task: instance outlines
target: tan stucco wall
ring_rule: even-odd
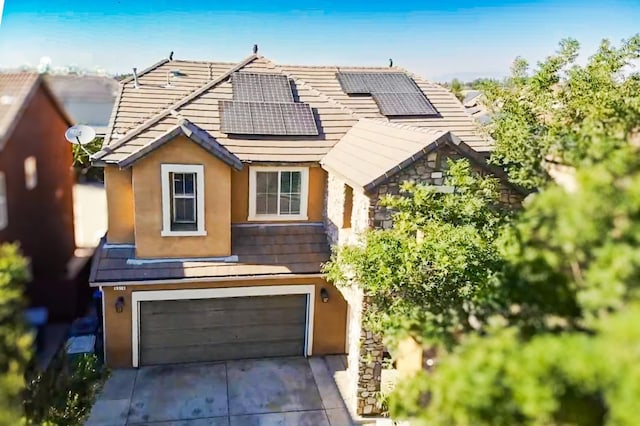
[[[135,208],[135,232],[136,256],[140,258],[169,257],[192,257],[225,256],[231,254],[230,204],[231,200],[231,170],[229,166],[183,136],[181,136],[154,151],[133,165],[133,189]],[[204,195],[206,236],[191,236],[187,237],[161,236],[162,224],[162,199],[161,164],[200,164],[204,166],[205,193]]]
[[[105,326],[105,352],[107,365],[112,368],[127,368],[132,366],[132,327],[131,292],[136,291],[149,291],[179,289],[190,289],[281,285],[305,285],[314,284],[316,289],[314,312],[313,355],[342,354],[345,350],[345,343],[347,304],[341,294],[337,289],[320,278],[238,281],[152,285],[126,286],[124,290],[115,290],[111,287],[103,287]],[[118,297],[123,297],[125,301],[125,307],[123,312],[117,313],[114,306]],[[326,304],[321,301],[320,291],[324,287],[329,291],[329,300]]]
[[[395,355],[396,367],[400,376],[403,377],[411,377],[422,370],[424,349],[416,340],[411,337],[407,337],[398,343],[397,351]]]
[[[247,223],[249,210],[249,173],[250,165],[246,165],[241,172],[232,172],[232,210],[231,217],[232,223]],[[308,208],[307,214],[308,218],[308,222],[321,222],[323,219],[324,195],[326,182],[326,172],[318,166],[309,166],[309,185]],[[289,166],[296,166],[294,163]],[[277,221],[281,223],[284,221]]]
[[[131,168],[122,170],[114,166],[109,166],[104,168],[104,174],[108,212],[108,224],[107,241],[110,243],[134,243],[134,214],[133,201],[132,178]]]

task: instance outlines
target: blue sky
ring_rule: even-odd
[[[616,42],[640,31],[640,1],[548,1],[454,0],[424,1],[360,0],[354,1],[224,0],[4,0],[4,12],[0,26],[0,67],[14,67],[26,64],[36,65],[43,56],[51,57],[53,66],[75,65],[86,68],[102,68],[112,72],[127,72],[133,67],[144,68],[174,51],[177,59],[218,60],[238,61],[250,53],[253,44],[258,43],[262,54],[280,63],[362,65],[386,65],[390,57],[395,63],[427,77],[442,80],[456,75],[468,79],[477,76],[497,76],[506,74],[513,59],[520,55],[534,62],[553,52],[561,38],[570,36],[579,39],[587,53],[595,49],[600,39],[608,38]]]

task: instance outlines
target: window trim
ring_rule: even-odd
[[[248,221],[304,221],[308,220],[307,212],[308,208],[309,182],[309,167],[287,167],[251,166],[249,172],[249,206]],[[300,214],[295,215],[277,214],[256,214],[257,172],[278,172],[278,190],[280,190],[280,172],[301,172]]]
[[[4,172],[0,170],[0,209],[2,212],[0,215],[0,230],[4,230],[8,225],[9,220],[8,213],[8,201],[6,181]]]
[[[204,174],[204,165],[180,164],[161,164],[161,171],[162,193],[162,226],[161,237],[180,236],[206,236],[205,223],[205,218],[204,195],[205,191]],[[175,231],[171,230],[171,178],[170,180],[171,173],[196,173],[196,207],[197,229],[193,231]]]

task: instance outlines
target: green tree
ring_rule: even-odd
[[[545,170],[544,161],[549,159],[573,166],[593,164],[605,159],[619,148],[627,145],[637,132],[640,119],[640,73],[631,71],[634,63],[640,56],[640,35],[636,35],[615,48],[607,39],[602,42],[597,52],[583,66],[577,63],[579,45],[576,40],[568,39],[561,41],[559,50],[531,71],[525,59],[517,59],[512,68],[512,76],[502,84],[492,83],[485,84],[485,94],[494,114],[489,130],[496,142],[496,149],[492,157],[494,162],[505,167],[513,182],[529,188],[541,187],[548,182],[549,178]]]
[[[452,194],[441,192],[435,187],[405,183],[402,189],[407,195],[383,199],[383,204],[395,211],[393,229],[370,231],[363,236],[363,244],[337,248],[325,269],[329,280],[340,285],[356,283],[371,297],[371,306],[365,318],[372,330],[384,331],[386,339],[394,340],[409,334],[421,340],[439,342],[451,345],[460,332],[481,326],[484,317],[493,310],[496,302],[492,297],[495,280],[494,272],[500,269],[501,259],[495,243],[500,225],[508,220],[508,212],[500,206],[498,184],[494,178],[475,176],[467,161],[450,162],[446,184],[456,188]],[[421,234],[426,238],[416,237]]]
[[[103,169],[100,167],[92,167],[90,157],[101,149],[103,142],[103,138],[98,137],[91,142],[83,146],[78,145],[76,144],[72,145],[73,165],[77,176],[95,180],[103,181]]]
[[[451,82],[449,86],[450,91],[455,95],[458,100],[463,101],[464,97],[463,91],[465,87],[463,83],[459,80],[454,78]]]
[[[0,248],[0,388],[0,425],[13,426],[19,423],[21,415],[21,393],[25,385],[24,378],[25,369],[30,359],[32,338],[23,322],[23,310],[25,306],[23,301],[24,285],[29,279],[29,270],[28,261],[21,256],[18,246],[10,244],[2,244]]]
[[[422,374],[400,386],[390,405],[394,415],[415,417],[431,425],[508,425],[512,424],[533,425],[564,424],[589,425],[632,425],[637,424],[635,402],[640,396],[640,333],[636,323],[640,318],[640,162],[638,152],[627,146],[609,155],[606,161],[578,170],[576,191],[570,192],[558,185],[550,185],[527,202],[524,210],[510,227],[504,227],[498,239],[503,266],[495,296],[510,308],[503,312],[497,311],[486,321],[494,327],[488,335],[468,333],[460,337],[460,344],[441,356],[439,364],[431,375]],[[427,397],[429,404],[421,404]]]

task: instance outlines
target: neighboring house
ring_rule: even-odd
[[[64,132],[73,123],[40,75],[29,73],[0,74],[0,242],[19,242],[24,253],[30,258],[33,280],[28,286],[27,291],[30,305],[47,307],[51,318],[73,318],[80,308],[81,294],[86,283],[77,280],[82,266],[81,261],[75,257],[73,200],[72,193],[73,183],[71,145],[65,140]]]
[[[470,115],[481,124],[488,124],[491,120],[491,113],[483,102],[485,98],[481,91],[475,90],[467,90],[463,92],[465,96],[462,101],[463,104],[468,114]]]
[[[356,290],[338,289],[325,281],[320,265],[329,259],[330,245],[352,241],[356,234],[373,226],[390,226],[390,213],[379,207],[379,195],[399,193],[399,182],[410,178],[442,186],[447,157],[467,157],[479,172],[503,175],[485,163],[491,147],[455,97],[445,89],[399,68],[350,68],[277,65],[264,57],[253,55],[238,63],[162,61],[122,83],[103,148],[93,158],[94,164],[104,166],[109,218],[106,240],[95,256],[90,285],[103,289],[106,362],[113,367],[135,367],[152,364],[291,355],[349,354],[349,367],[358,414],[375,414],[382,353],[381,339],[361,328],[361,315],[367,300]],[[505,184],[504,197],[516,203],[522,195]]]
[[[101,76],[73,75],[46,75],[46,80],[54,94],[58,97],[68,113],[73,119],[75,123],[88,125],[95,129],[97,136],[102,137],[106,134],[108,123],[118,90],[119,85],[117,81],[111,77]]]

